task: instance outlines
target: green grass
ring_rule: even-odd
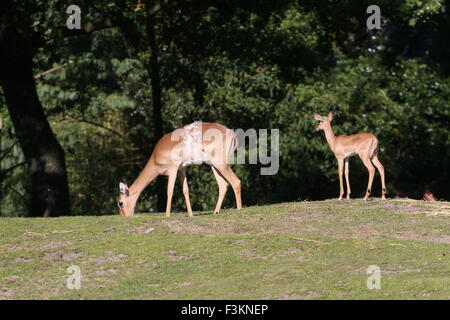
[[[218,215],[198,213],[191,219],[183,213],[176,213],[168,219],[161,214],[139,214],[130,218],[115,216],[87,217],[67,217],[46,219],[0,218],[0,299],[450,299],[450,205],[446,202],[435,203],[409,200],[368,201],[355,200],[347,201],[328,200],[315,202],[298,202],[246,208],[240,211],[226,209]],[[367,267],[375,264],[381,268],[381,290],[370,290],[366,288]],[[80,266],[82,276],[80,290],[70,290],[66,288],[67,268],[72,265]]]

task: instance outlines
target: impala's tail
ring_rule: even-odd
[[[379,150],[378,140],[375,136],[372,140],[371,145],[370,159],[372,160],[374,156],[376,156]]]
[[[238,143],[237,137],[234,131],[232,130],[231,130],[229,142],[229,145],[227,149],[228,151],[226,159],[228,164],[230,164],[232,159],[232,156],[235,150],[237,149]]]

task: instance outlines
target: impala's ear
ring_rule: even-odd
[[[128,187],[126,183],[120,182],[119,185],[119,189],[121,194],[124,194],[128,196],[129,192],[128,191]]]
[[[328,121],[330,121],[331,122],[333,118],[333,112],[330,111],[327,117]]]
[[[317,113],[313,113],[313,117],[315,120],[322,121],[322,117],[318,114]]]

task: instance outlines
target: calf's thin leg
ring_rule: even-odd
[[[178,177],[182,186],[182,189],[185,200],[188,213],[188,216],[192,217],[194,215],[193,214],[190,201],[189,190],[187,179],[186,172],[184,168],[181,168],[178,172]]]
[[[351,191],[349,179],[349,158],[346,158],[344,161],[345,171],[344,169],[345,175],[346,184],[347,190],[347,195],[346,199],[349,200],[350,198]]]
[[[339,158],[338,159],[338,171],[339,179],[340,189],[339,196],[339,200],[342,200],[344,194],[343,179],[343,167],[344,163],[343,159]]]
[[[218,199],[214,210],[214,214],[215,214],[219,213],[225,196],[227,191],[228,185],[228,183],[212,165],[211,167],[214,175],[218,185],[219,189]]]
[[[381,163],[378,158],[378,157],[377,153],[373,158],[372,161],[375,166],[377,169],[380,175],[381,182],[382,188],[382,198],[380,199],[384,200],[386,199],[385,194],[386,194],[385,179],[385,174],[384,167]]]
[[[363,200],[367,201],[371,193],[371,189],[375,172],[375,169],[369,157],[361,157],[361,159],[368,170],[369,174],[368,183],[366,193],[363,199]]]

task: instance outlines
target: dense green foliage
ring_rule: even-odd
[[[399,194],[420,198],[425,189],[431,189],[439,197],[449,199],[450,100],[450,27],[449,6],[442,1],[379,1],[383,17],[382,31],[368,31],[365,26],[369,1],[320,1],[261,1],[241,5],[220,1],[215,4],[189,2],[183,7],[170,6],[158,12],[154,17],[162,91],[162,127],[165,132],[195,120],[219,122],[231,128],[280,129],[280,170],[275,176],[260,176],[258,165],[237,165],[233,167],[243,183],[243,199],[245,205],[303,199],[322,199],[338,196],[337,164],[322,134],[315,132],[312,112],[324,113],[335,111],[334,130],[336,134],[350,134],[365,130],[376,134],[381,142],[380,159],[385,166],[389,197]],[[155,140],[151,80],[148,70],[149,57],[153,54],[147,43],[145,2],[136,0],[101,6],[87,10],[84,19],[124,16],[128,22],[127,27],[113,27],[78,36],[52,37],[65,22],[55,11],[65,12],[64,4],[56,0],[51,8],[36,6],[32,19],[33,27],[44,30],[49,39],[34,55],[35,74],[73,60],[72,64],[37,78],[37,91],[53,129],[66,154],[73,215],[105,214],[114,211],[119,179],[124,175],[130,181],[136,177],[150,155]],[[28,179],[25,166],[20,166],[1,177],[1,215],[25,215]],[[193,208],[199,210],[212,209],[216,201],[217,188],[209,167],[201,166],[188,168]],[[24,160],[17,146],[8,151],[15,139],[4,101],[0,99],[1,115],[0,169],[4,170]],[[354,196],[361,196],[366,185],[367,171],[358,159],[351,160],[350,178]],[[138,203],[137,211],[154,211],[156,207],[155,186],[153,182]],[[185,210],[181,192],[175,192],[174,210]],[[376,175],[373,189],[375,197],[380,194],[379,179]],[[234,202],[230,191],[224,206],[232,206]]]

